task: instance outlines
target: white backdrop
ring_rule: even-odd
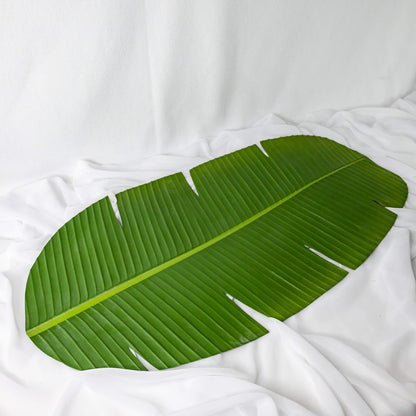
[[[74,0],[68,1],[42,0],[1,0],[0,5],[0,192],[54,172],[69,172],[78,158],[89,158],[107,163],[124,162],[155,153],[178,153],[184,146],[228,128],[240,128],[250,125],[265,114],[273,112],[292,120],[300,120],[308,112],[324,108],[341,109],[366,105],[385,105],[409,91],[413,84],[416,72],[416,33],[414,26],[416,3],[411,0],[346,0],[342,1],[230,0],[195,1],[187,0]]]

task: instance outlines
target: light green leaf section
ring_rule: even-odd
[[[313,136],[293,136],[261,142],[264,153],[255,145],[206,163],[191,170],[191,175],[198,192],[197,196],[180,173],[117,194],[117,202],[123,225],[118,223],[108,198],[98,201],[65,224],[46,245],[31,269],[26,290],[26,331],[36,345],[49,355],[77,369],[104,367],[145,369],[130,350],[135,351],[156,368],[167,368],[223,352],[256,339],[268,332],[235,305],[225,294],[229,294],[261,313],[283,320],[304,308],[343,278],[347,272],[312,252],[309,247],[345,266],[355,268],[367,258],[391,227],[396,216],[382,206],[402,207],[407,197],[407,187],[401,178],[378,166],[362,155],[327,139]]]

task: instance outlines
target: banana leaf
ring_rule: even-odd
[[[355,269],[370,255],[394,223],[396,215],[384,207],[402,207],[407,197],[407,186],[401,178],[379,166],[359,153],[325,138],[310,136],[293,136],[284,138],[271,139],[199,165],[189,172],[197,191],[194,192],[181,172],[116,194],[121,219],[119,224],[108,197],[100,200],[79,213],[56,232],[43,249],[30,271],[26,289],[26,332],[35,344],[48,355],[76,369],[107,367],[146,370],[145,361],[158,369],[168,368],[217,354],[245,344],[266,334],[267,330],[240,309],[228,296],[235,298],[262,314],[283,320],[302,310],[346,276],[346,268]]]

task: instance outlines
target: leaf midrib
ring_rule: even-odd
[[[121,292],[174,265],[220,241],[236,232],[265,215],[303,191],[318,182],[330,176],[363,160],[368,159],[365,157],[361,157],[342,166],[314,180],[254,215],[215,237],[192,249],[126,281],[117,285],[82,303],[26,331],[28,336],[32,337],[41,333],[72,317]]]

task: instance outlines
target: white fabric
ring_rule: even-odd
[[[67,1],[45,0],[2,0],[0,6],[0,193],[54,172],[68,173],[79,158],[90,158],[105,163],[129,162],[158,152],[178,154],[184,146],[227,129],[249,126],[265,114],[274,113],[298,121],[308,112],[324,108],[342,109],[366,105],[386,105],[411,90],[416,74],[416,33],[414,26],[416,3],[412,0],[314,0],[285,1],[281,0],[213,0],[205,1],[183,0],[75,0]]]
[[[392,107],[362,108],[349,111],[326,111],[310,115],[300,124],[291,124],[274,115],[267,116],[251,128],[225,132],[182,149],[179,156],[162,155],[135,161],[130,164],[102,164],[81,160],[70,176],[51,176],[15,189],[0,199],[0,414],[7,416],[33,415],[74,416],[100,415],[243,416],[379,415],[412,416],[416,410],[416,291],[412,265],[416,267],[416,90],[412,95],[396,101]],[[258,340],[232,351],[178,368],[165,371],[140,372],[114,369],[100,369],[81,372],[73,370],[45,355],[32,344],[24,332],[24,290],[29,269],[45,243],[58,228],[75,214],[99,198],[174,172],[187,169],[206,160],[246,146],[261,139],[301,133],[323,135],[362,152],[383,166],[401,175],[409,185],[409,197],[404,209],[395,209],[399,216],[391,231],[365,263],[306,309],[283,323],[248,311],[271,332]]]

